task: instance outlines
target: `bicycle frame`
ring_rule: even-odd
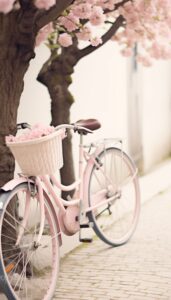
[[[21,178],[17,180],[14,180],[3,187],[3,190],[11,189],[15,187],[17,182],[27,182],[31,182],[37,186],[37,190],[40,202],[40,210],[41,214],[40,223],[40,227],[38,237],[36,243],[39,244],[43,233],[44,227],[45,216],[44,197],[44,191],[47,191],[48,197],[54,207],[52,199],[53,199],[60,212],[62,217],[64,217],[66,213],[66,207],[73,206],[78,206],[79,223],[86,218],[86,213],[90,211],[99,207],[100,205],[107,204],[112,201],[114,201],[120,196],[116,193],[111,197],[105,197],[106,193],[106,189],[100,191],[100,194],[96,195],[97,200],[94,205],[90,207],[88,204],[88,192],[87,185],[89,181],[90,173],[91,169],[94,164],[99,168],[100,164],[96,158],[101,151],[104,150],[104,144],[98,145],[92,145],[95,149],[91,154],[90,151],[92,144],[89,147],[88,151],[85,150],[86,147],[83,143],[83,134],[80,134],[79,153],[79,174],[78,178],[75,182],[70,185],[66,186],[62,184],[58,181],[54,175],[50,175],[38,176],[32,179],[25,176],[21,174]],[[68,201],[61,198],[54,190],[55,185],[59,190],[64,191],[70,191],[76,188],[77,199],[71,199]],[[24,217],[22,221],[22,228],[24,228],[27,222],[27,218],[29,209],[29,198],[26,204],[26,207]],[[21,230],[18,236],[16,244],[17,245],[19,244],[24,230]],[[73,129],[73,125],[67,125],[63,124],[57,128],[66,128]],[[118,142],[122,142],[118,139],[114,139]],[[55,210],[58,220],[58,212]],[[111,185],[113,183],[109,181]],[[31,188],[30,191],[32,193]]]
[[[38,186],[39,197],[41,204],[40,203],[41,211],[41,221],[39,235],[37,241],[39,243],[43,232],[44,224],[43,191],[42,193],[43,185],[55,202],[55,205],[58,207],[62,217],[66,216],[66,211],[67,211],[65,207],[78,206],[78,212],[79,224],[81,223],[81,219],[85,220],[87,212],[97,209],[101,205],[108,204],[109,202],[114,201],[120,196],[119,192],[114,193],[114,195],[110,197],[106,198],[106,189],[100,191],[100,194],[96,195],[97,200],[95,201],[95,205],[91,206],[88,205],[88,194],[87,185],[89,180],[90,174],[90,170],[95,163],[99,169],[100,165],[96,159],[97,155],[104,149],[104,146],[93,146],[97,148],[90,155],[89,151],[86,151],[83,142],[83,137],[84,136],[80,135],[79,154],[79,178],[75,182],[70,185],[66,186],[62,184],[58,181],[54,175],[37,177],[36,181],[36,185]],[[71,199],[67,201],[60,197],[55,191],[54,186],[56,186],[59,190],[64,191],[70,191],[76,188],[77,199]],[[111,185],[113,184],[107,177],[107,179]],[[73,222],[75,221],[74,218],[75,216],[73,214]],[[64,229],[64,233],[69,235],[68,232],[66,233]]]
[[[62,166],[62,140],[65,136],[63,129],[60,138],[60,154],[58,150],[59,143],[54,143],[55,150],[51,145],[45,152],[40,150],[44,148],[41,144],[37,152],[30,151],[31,158],[29,161],[29,149],[27,157],[23,151],[24,157],[28,158],[28,168],[23,168],[20,159],[16,158],[24,173],[29,175],[19,174],[19,178],[13,180],[4,185],[0,190],[0,223],[1,239],[0,250],[1,254],[0,269],[2,279],[0,283],[6,296],[10,299],[32,298],[36,289],[40,291],[40,299],[52,299],[56,288],[56,283],[59,270],[60,247],[62,243],[62,233],[69,236],[79,233],[79,241],[88,243],[92,242],[95,235],[108,245],[115,247],[125,244],[133,234],[137,225],[140,208],[140,202],[139,187],[136,167],[127,153],[123,151],[121,139],[103,139],[89,145],[83,145],[84,134],[100,127],[97,119],[79,120],[73,125],[60,125],[57,129],[62,127],[72,129],[80,134],[78,170],[78,179],[68,186],[63,185],[53,173]],[[60,194],[61,191],[69,192],[75,190],[73,197],[68,196],[65,200]],[[47,165],[52,161],[52,168]],[[40,288],[40,281],[44,283]],[[34,168],[29,168],[31,164]],[[56,152],[57,156],[53,159]]]
[[[58,181],[54,175],[50,175],[50,176],[47,175],[39,177],[36,177],[36,184],[38,188],[38,190],[40,202],[41,220],[39,234],[37,239],[37,243],[39,243],[40,242],[44,227],[44,217],[45,211],[44,212],[43,190],[45,188],[51,196],[55,202],[55,204],[58,208],[63,216],[65,215],[66,211],[66,207],[72,206],[76,206],[80,207],[81,199],[84,204],[84,180],[85,174],[84,176],[85,170],[86,168],[83,166],[84,162],[89,161],[92,156],[87,153],[84,149],[83,141],[83,137],[81,133],[80,137],[79,152],[79,178],[75,182],[70,185],[66,186],[62,184]],[[74,189],[76,189],[77,199],[70,199],[69,201],[65,200],[58,195],[57,194],[54,189],[55,185],[59,190],[64,191],[70,191]],[[20,240],[20,237],[17,241],[18,244]],[[49,199],[51,199],[50,196]]]

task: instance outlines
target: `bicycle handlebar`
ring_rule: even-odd
[[[29,123],[24,122],[22,123],[18,123],[17,126],[17,130],[24,129],[28,128],[31,129],[31,125],[27,124]]]
[[[57,126],[56,125],[55,130],[64,129],[73,129],[74,132],[78,131],[76,132],[82,131],[84,133],[93,133],[93,131],[85,127],[77,125],[78,124],[62,124]],[[17,130],[24,129],[28,128],[31,129],[31,125],[26,122],[22,122],[24,123],[18,123],[17,126]]]

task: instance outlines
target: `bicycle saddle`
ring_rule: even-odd
[[[82,120],[78,120],[75,124],[74,122],[74,125],[84,127],[93,131],[99,129],[101,126],[100,122],[96,119],[80,119]],[[89,133],[83,130],[85,129],[77,129],[75,130],[79,132],[78,133],[86,134]]]

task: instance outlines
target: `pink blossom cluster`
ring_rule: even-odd
[[[79,40],[88,41],[94,46],[98,46],[102,41],[99,36],[93,34],[93,27],[98,26],[103,26],[106,20],[106,16],[104,12],[105,4],[108,1],[102,0],[85,0],[79,1],[81,0],[76,0],[73,5],[71,5],[70,9],[68,14],[60,17],[58,20],[59,25],[62,26],[67,33],[67,35],[62,34],[62,42],[59,34],[58,41],[60,45],[66,47],[71,45],[72,39],[68,39],[70,34],[70,37],[73,32]],[[87,20],[89,24],[82,25],[82,20],[84,24],[84,20]],[[112,9],[114,6],[115,0],[110,0],[113,4]]]
[[[27,129],[23,134],[16,136],[11,135],[7,136],[6,137],[6,141],[7,143],[12,142],[22,142],[31,140],[36,139],[41,137],[46,136],[54,132],[55,131],[55,127],[51,126],[45,126],[41,124],[37,124],[33,126],[32,129]]]
[[[71,35],[65,32],[61,34],[60,34],[58,39],[58,43],[63,47],[67,47],[71,45],[72,45],[72,39]]]
[[[153,59],[171,59],[171,0],[151,0],[147,1],[141,0],[127,2],[124,6],[119,8],[118,12],[123,15],[126,21],[126,25],[125,28],[117,33],[114,38],[123,48],[122,53],[127,56],[131,54],[134,46],[137,42],[138,47],[138,51],[137,60],[146,66],[151,66]]]
[[[49,35],[53,30],[53,26],[52,22],[48,24],[40,29],[37,35],[36,40],[36,46],[38,46],[47,39]]]
[[[127,1],[116,9],[115,8],[117,4],[122,2],[119,0],[75,0],[68,11],[68,13],[58,19],[58,23],[63,27],[66,33],[62,33],[62,38],[59,34],[59,39],[58,41],[60,45],[66,47],[72,45],[72,37],[73,33],[77,36],[78,40],[89,41],[94,46],[98,46],[102,41],[100,36],[93,36],[93,27],[104,27],[106,21],[114,22],[119,15],[123,16],[125,20],[125,24],[117,33],[113,38],[113,40],[118,42],[121,47],[121,52],[124,56],[128,56],[132,55],[135,44],[138,44],[138,51],[137,60],[146,66],[151,65],[153,59],[171,59],[171,0],[133,0]]]
[[[125,20],[124,26],[120,28],[112,39],[118,42],[121,48],[121,53],[125,56],[131,56],[136,43],[138,46],[138,50],[137,61],[146,66],[151,66],[153,59],[171,59],[171,0],[134,0],[126,1],[125,4],[120,6],[116,9],[116,4],[121,3],[121,0],[75,0],[73,5],[71,5],[68,13],[58,19],[59,24],[66,30],[66,34],[62,33],[62,40],[59,35],[58,43],[65,47],[71,46],[73,33],[77,36],[78,40],[89,41],[94,46],[98,46],[102,41],[100,36],[93,36],[93,27],[104,27],[106,21],[114,22],[119,15],[123,16]]]
[[[44,9],[48,10],[48,9],[56,4],[56,0],[35,0],[35,6],[40,9]]]
[[[9,12],[13,9],[13,7],[15,0],[0,0],[0,12],[5,13],[5,14]]]
[[[102,32],[101,29],[108,29],[106,22],[110,24],[114,23],[119,15],[123,16],[125,20],[123,24],[112,39],[120,45],[122,54],[126,56],[132,55],[135,44],[138,44],[138,51],[137,60],[147,66],[151,65],[153,59],[171,59],[171,0],[89,0],[75,0],[62,14],[58,19],[56,25],[59,30],[58,42],[61,46],[66,47],[70,46],[72,43],[73,36],[78,38],[79,41],[86,41],[90,43],[94,46],[98,46],[102,42],[101,35],[96,32]],[[0,0],[0,12],[8,13],[20,1],[10,0]],[[47,10],[54,6],[57,2],[57,0],[34,0],[34,3],[37,8]],[[38,34],[36,44],[39,45],[41,41],[43,41],[52,30],[52,25],[46,25]]]
[[[0,12],[5,13],[3,14],[7,14],[9,12],[13,9],[14,5],[15,4],[19,5],[19,1],[13,0],[0,0]],[[56,0],[35,0],[34,3],[37,8],[42,9],[48,10],[49,9],[56,4]]]
[[[124,27],[120,28],[113,38],[113,40],[117,41],[121,47],[121,52],[124,56],[128,56],[132,55],[135,44],[138,44],[138,50],[137,61],[146,66],[151,66],[153,59],[171,59],[171,0],[150,0],[146,1],[142,0],[133,0],[128,1],[117,9],[115,9],[115,5],[121,2],[120,0],[91,0],[81,1],[77,0],[71,7],[69,14],[59,19],[59,23],[69,32],[73,32],[72,28],[77,29],[76,35],[79,40],[90,41],[93,46],[97,46],[103,41],[98,37],[93,37],[92,26],[104,26],[105,21],[115,21],[117,16],[121,15],[125,18],[125,23]],[[84,26],[78,25],[85,19],[89,19],[89,24],[86,23]],[[70,15],[75,16],[75,20],[72,16],[72,24],[71,28],[68,19],[70,19]],[[105,14],[105,10],[109,10],[107,14]],[[71,44],[71,40],[69,44]]]

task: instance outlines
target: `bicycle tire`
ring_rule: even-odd
[[[3,210],[1,210],[0,221],[0,276],[1,287],[9,300],[35,300],[37,299],[48,300],[52,299],[56,286],[59,269],[59,253],[58,230],[55,220],[55,216],[48,201],[48,199],[44,194],[45,212],[45,225],[43,234],[39,245],[35,247],[36,238],[39,232],[40,217],[38,193],[34,196],[30,194],[30,187],[33,191],[36,187],[31,183],[28,189],[28,183],[22,183],[15,188],[11,192],[3,193],[0,197],[0,203],[3,203]],[[25,216],[26,207],[24,206],[26,202],[25,198],[26,194],[29,195],[30,207],[27,223],[24,229],[24,233],[17,249],[15,246],[17,235],[22,226],[22,216]]]
[[[138,177],[136,171],[137,170],[135,165],[129,156],[124,152],[118,148],[112,147],[108,147],[99,153],[96,157],[99,167],[94,163],[90,169],[90,173],[88,187],[88,203],[90,207],[97,204],[100,193],[105,193],[103,200],[113,196],[114,200],[95,208],[87,213],[89,221],[93,223],[93,228],[97,236],[103,241],[109,245],[113,246],[113,247],[125,244],[132,236],[136,228],[138,222],[140,211],[140,194]],[[129,192],[125,196],[125,192]],[[127,220],[130,223],[126,224]],[[119,215],[116,215],[118,211]]]

